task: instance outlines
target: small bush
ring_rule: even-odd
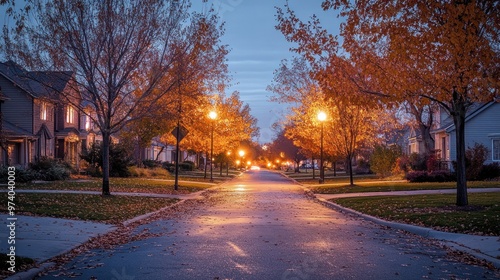
[[[164,162],[163,164],[162,162],[162,167],[168,171],[170,172],[174,172],[175,168],[175,164],[173,164],[169,162]]]
[[[425,156],[417,153],[412,153],[409,157],[409,162],[411,170],[418,171],[425,171],[427,168],[427,161]]]
[[[429,172],[425,171],[412,171],[407,173],[406,178],[409,182],[447,182],[454,181],[456,180],[456,176],[452,173],[448,171],[444,171],[440,170],[442,171],[433,171]]]
[[[29,164],[29,168],[32,172],[34,178],[31,180],[42,180],[47,181],[64,180],[69,178],[72,170],[71,165],[63,161],[56,159],[45,157],[43,157],[38,160],[34,162]]]
[[[163,168],[159,167],[155,168],[141,168],[134,166],[130,166],[129,169],[130,176],[135,177],[150,177],[165,176],[169,176],[169,175],[168,171]]]
[[[483,165],[478,177],[479,180],[487,180],[491,179],[500,178],[500,164],[496,162],[495,163],[487,164],[488,165]]]
[[[185,161],[179,164],[179,168],[180,168],[185,171],[193,171],[194,169],[194,162],[190,161]]]
[[[401,149],[396,146],[392,146],[388,147],[380,145],[376,145],[370,159],[370,167],[373,172],[380,176],[385,177],[390,176],[396,164],[398,158],[401,154]]]
[[[143,162],[142,162],[144,166],[144,167],[149,168],[157,168],[162,166],[162,162],[161,161],[151,160],[143,160]]]
[[[24,183],[29,182],[33,180],[36,180],[37,172],[34,171],[30,169],[19,168],[15,168],[15,182],[18,183]],[[0,183],[8,183],[8,167],[6,166],[2,166],[4,167],[0,167],[0,179],[1,177]]]
[[[132,161],[129,155],[127,150],[124,145],[111,143],[109,153],[109,166],[110,170],[109,172],[111,177],[126,177],[131,176],[129,172],[128,167],[132,165]],[[91,172],[93,171],[98,174],[102,174],[103,159],[102,158],[102,145],[94,143],[89,150],[85,151],[80,157],[89,163],[89,173],[94,176]]]
[[[484,163],[487,159],[488,153],[488,148],[481,144],[476,143],[473,147],[468,147],[465,153],[466,161],[466,176],[468,180],[478,180]]]

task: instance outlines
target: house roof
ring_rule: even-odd
[[[33,97],[38,98],[47,98],[55,100],[59,100],[59,93],[65,89],[72,76],[72,72],[66,71],[27,71],[19,65],[12,61],[8,61],[6,62],[0,63],[0,74],[2,75]]]
[[[5,134],[8,135],[8,138],[17,137],[33,137],[32,133],[3,119],[2,125],[2,129]]]
[[[479,115],[490,107],[494,105],[494,104],[499,102],[495,101],[490,101],[492,102],[482,103],[478,103],[472,106],[473,110],[469,111],[471,112],[466,115],[465,121],[466,123],[472,119]],[[451,132],[455,130],[455,126],[454,123],[453,123],[444,128],[444,129],[447,133]]]

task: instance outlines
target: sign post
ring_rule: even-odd
[[[179,164],[180,153],[179,150],[179,144],[182,139],[188,134],[188,130],[184,127],[178,122],[177,127],[174,128],[171,133],[176,139],[176,147],[175,168],[175,175],[174,190],[178,191],[178,186],[179,186],[178,182]]]

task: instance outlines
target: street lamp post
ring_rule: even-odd
[[[326,114],[323,112],[319,112],[317,117],[321,124],[320,141],[320,177],[319,182],[321,185],[324,181],[324,175],[323,156],[323,136],[324,126],[323,124],[326,119]]]
[[[245,155],[245,151],[241,150],[238,152],[240,157],[240,161],[242,164],[243,167],[243,156]]]
[[[226,172],[226,176],[228,176],[229,164],[230,159],[231,151],[228,151],[227,153],[228,159],[227,157]]]
[[[209,113],[209,117],[212,121],[211,122],[211,148],[210,161],[211,165],[210,170],[210,182],[213,182],[213,143],[214,127],[214,123],[217,116],[217,114],[214,110]]]

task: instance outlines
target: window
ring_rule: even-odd
[[[43,102],[42,102],[40,106],[40,119],[43,120],[47,120],[47,113],[48,109],[47,107],[47,103]]]
[[[74,122],[75,111],[73,107],[72,106],[68,106],[67,108],[66,115],[66,123],[73,124]]]
[[[492,142],[492,160],[495,161],[500,161],[500,139],[493,139]]]

